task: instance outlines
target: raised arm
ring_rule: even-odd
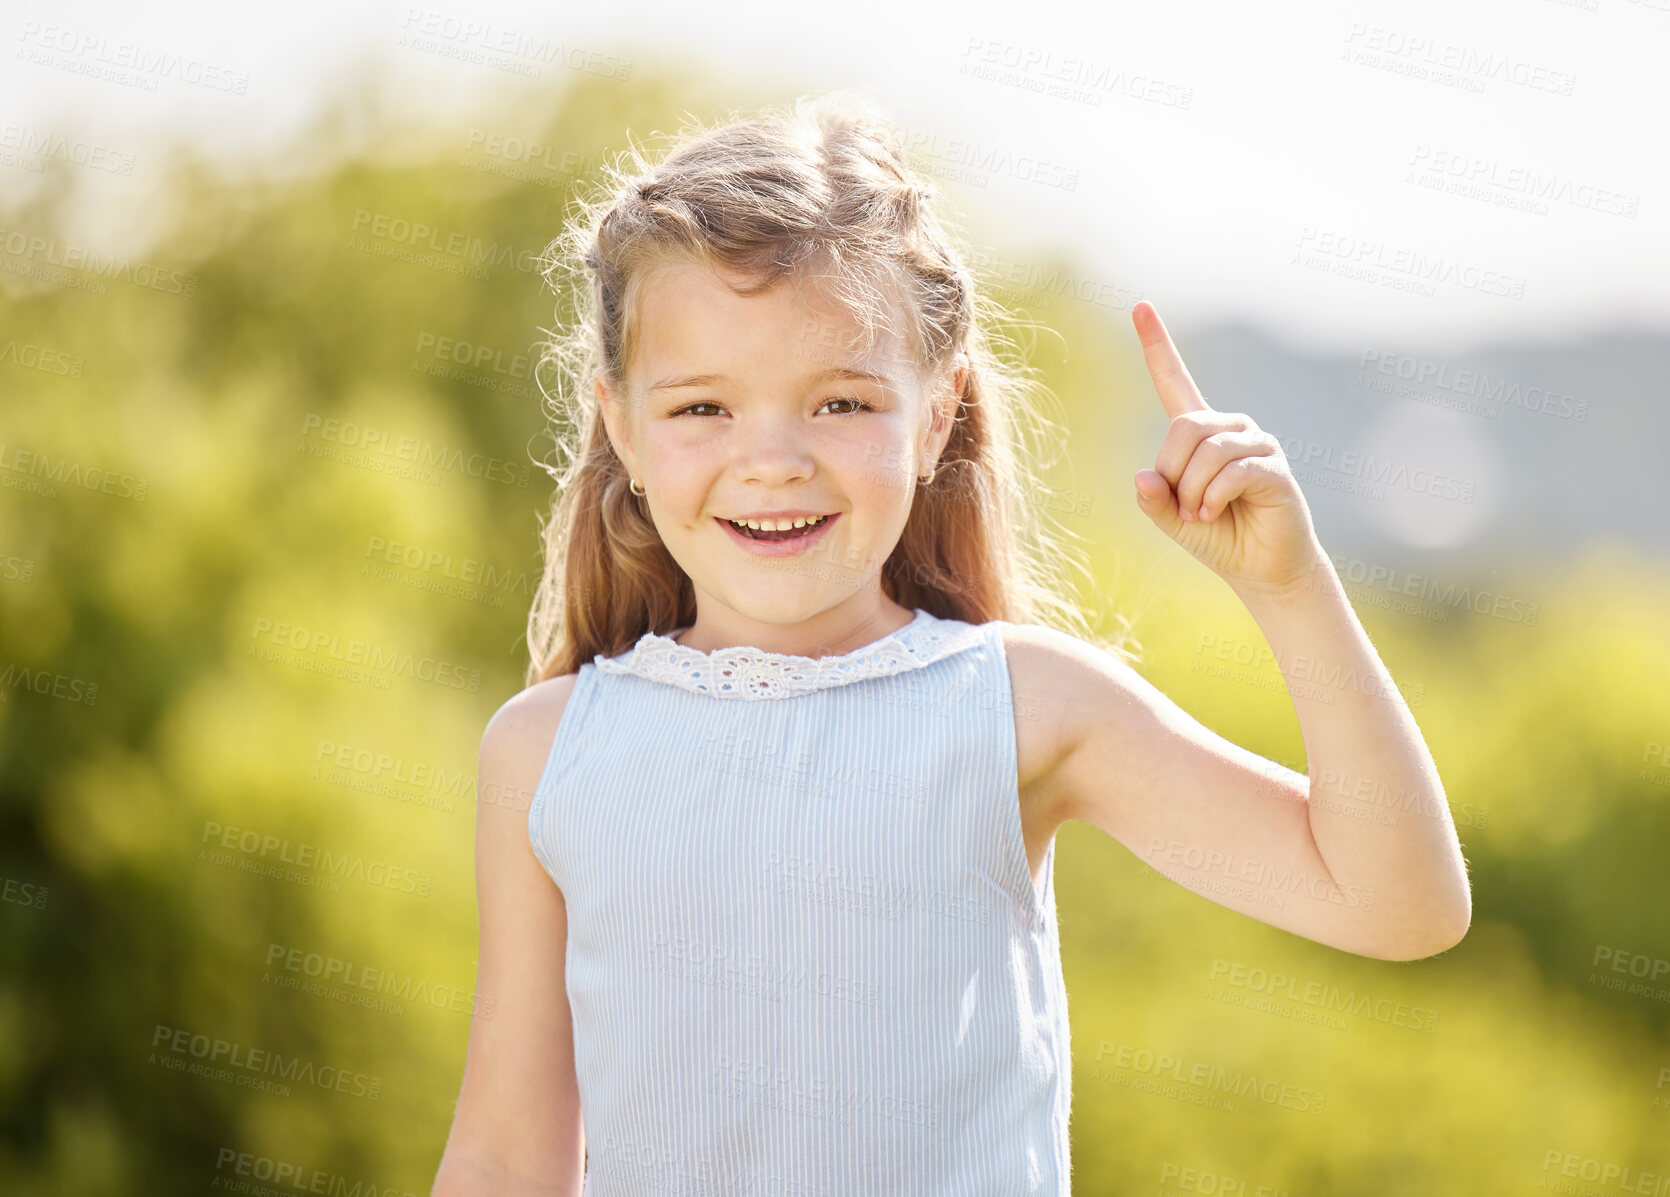
[[[1038,698],[1049,723],[1060,730],[1036,792],[1058,821],[1075,819],[1101,829],[1163,875],[1225,907],[1325,945],[1384,960],[1414,960],[1444,950],[1459,940],[1467,925],[1457,909],[1459,852],[1452,858],[1442,841],[1448,824],[1406,813],[1403,832],[1378,824],[1362,834],[1353,876],[1369,876],[1371,885],[1334,875],[1312,832],[1311,779],[1236,745],[1200,723],[1124,662],[1067,634],[1039,626],[1013,629],[1010,642],[1025,692]]]
[[[1167,875],[1226,906],[1330,946],[1388,960],[1415,960],[1455,945],[1470,925],[1471,903],[1465,863],[1437,770],[1407,706],[1344,596],[1279,443],[1244,413],[1214,410],[1201,395],[1151,303],[1135,304],[1132,316],[1155,388],[1169,421],[1153,467],[1135,475],[1137,504],[1158,528],[1228,584],[1263,629],[1293,697],[1305,741],[1309,778],[1266,760],[1209,731],[1125,664],[1069,636],[1048,655],[1056,672],[1038,688],[1066,730],[1050,780],[1056,812],[1099,826]]]
[[[436,1197],[576,1197],[582,1192],[585,1149],[564,970],[567,930],[564,897],[533,853],[528,834],[528,809],[576,678],[569,675],[536,684],[507,701],[489,721],[480,746],[475,854],[480,934],[476,1014],[472,1017],[464,1075],[450,1133],[432,1191]]]

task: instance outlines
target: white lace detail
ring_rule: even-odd
[[[980,639],[982,626],[940,619],[919,608],[911,624],[846,654],[821,658],[776,653],[745,646],[703,652],[651,631],[643,634],[633,648],[614,658],[597,655],[593,662],[600,671],[613,674],[631,674],[720,698],[780,699],[871,678],[914,670],[969,647]]]

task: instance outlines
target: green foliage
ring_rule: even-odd
[[[473,818],[475,753],[486,717],[520,685],[524,618],[538,570],[537,519],[548,501],[539,395],[525,367],[554,303],[530,263],[558,231],[575,179],[465,150],[463,135],[438,134],[428,154],[393,163],[356,158],[299,181],[236,183],[185,157],[174,172],[176,224],[143,261],[195,280],[191,296],[112,277],[102,294],[8,270],[0,345],[46,347],[79,363],[65,372],[0,360],[0,475],[0,870],[9,900],[0,906],[0,1097],[8,1115],[0,1162],[8,1193],[196,1193],[241,1176],[227,1160],[242,1152],[409,1194],[429,1191],[460,1080],[474,974]],[[1179,1191],[1169,1165],[1246,1181],[1246,1193],[1473,1193],[1542,1183],[1550,1151],[1662,1171],[1670,1097],[1670,1004],[1592,982],[1597,948],[1669,957],[1670,764],[1646,759],[1670,734],[1660,690],[1670,664],[1665,577],[1632,560],[1601,555],[1577,571],[1527,566],[1516,586],[1542,604],[1534,628],[1463,613],[1444,625],[1359,607],[1394,676],[1424,686],[1418,710],[1457,815],[1475,883],[1475,926],[1461,947],[1417,966],[1353,958],[1229,912],[1162,879],[1091,827],[1063,829],[1057,875],[1075,1045],[1074,1160],[1081,1193]],[[1036,351],[1078,434],[1058,484],[1088,498],[1062,521],[1094,547],[1103,605],[1135,616],[1149,677],[1204,722],[1255,751],[1302,767],[1303,743],[1284,692],[1190,672],[1202,627],[1258,642],[1257,626],[1136,512],[1128,477],[1150,452],[1141,366],[1110,351],[1123,314],[1066,300],[1034,315],[1083,352],[1070,364],[1043,338]],[[587,80],[542,116],[522,110],[516,131],[593,164],[630,131],[676,128],[692,91]],[[1431,1034],[1363,1013],[1338,1029],[1209,997],[1215,960],[1243,964],[1436,1013]],[[1094,1075],[1121,1044],[1325,1093],[1321,1114],[1248,1098],[1226,1111]],[[409,994],[383,1009],[374,989],[305,991],[311,957],[389,973]],[[253,1051],[297,1056],[320,1075],[282,1095],[251,1087]],[[310,884],[323,869],[249,870],[313,849],[346,861],[336,889]],[[218,1074],[190,1074],[192,1034],[237,1046]],[[64,238],[54,207],[0,213],[0,226]],[[423,247],[376,230],[382,220],[435,228]],[[266,853],[222,847],[226,827],[273,839]],[[436,352],[442,340],[487,351],[467,368]],[[481,246],[495,259],[482,280],[467,272]]]

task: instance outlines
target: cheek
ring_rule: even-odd
[[[913,465],[911,430],[900,420],[877,420],[828,445],[828,458],[853,484],[875,492],[895,492],[909,479]]]
[[[672,429],[646,437],[644,456],[645,464],[654,474],[663,493],[670,495],[701,489],[709,478],[719,468],[722,457],[711,444],[677,429]]]
[[[655,479],[655,507],[665,522],[682,526],[698,515],[713,490],[713,459],[708,455],[666,441],[651,447],[646,445],[645,472]]]
[[[868,505],[880,514],[896,509],[908,509],[914,487],[911,463],[907,452],[903,447],[890,445],[865,458],[856,468],[851,485],[855,491],[863,494]]]

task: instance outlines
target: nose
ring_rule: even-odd
[[[742,431],[737,441],[733,467],[742,480],[769,486],[778,486],[809,478],[815,470],[813,459],[806,449],[803,437],[791,421],[775,420],[763,422]]]

